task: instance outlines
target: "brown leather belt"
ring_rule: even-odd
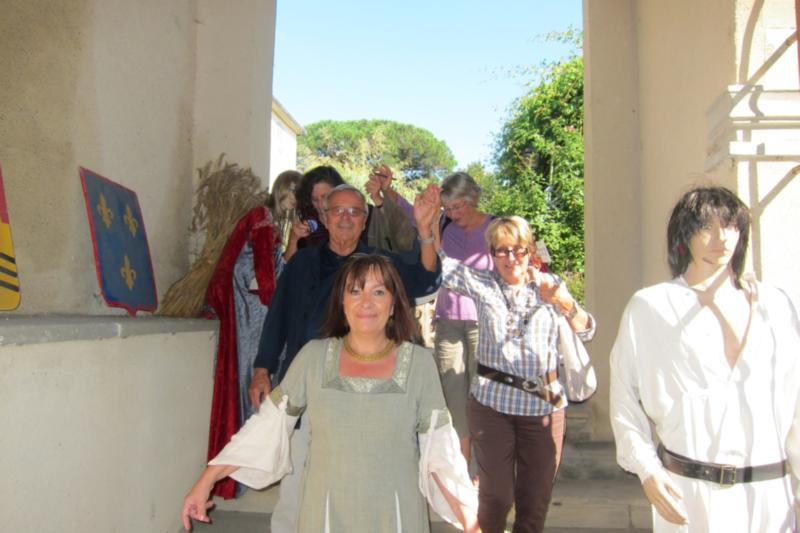
[[[547,388],[547,385],[557,380],[557,370],[552,370],[533,379],[525,379],[478,363],[477,368],[477,374],[492,380],[524,391],[528,393],[533,394],[551,404],[555,407],[562,407],[564,404],[564,397],[560,394],[555,394]]]
[[[682,476],[716,483],[722,486],[731,486],[735,484],[770,480],[784,477],[788,472],[787,461],[758,466],[738,467],[731,465],[701,462],[693,460],[670,451],[659,444],[658,455],[666,469]]]

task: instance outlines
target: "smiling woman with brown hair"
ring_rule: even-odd
[[[467,531],[477,531],[475,512],[478,503],[445,404],[430,351],[411,342],[416,336],[416,325],[399,274],[389,259],[378,255],[353,255],[341,269],[334,284],[322,330],[323,338],[309,342],[295,358],[283,380],[230,444],[215,458],[185,500],[183,511],[184,526],[190,527],[190,518],[206,522],[205,505],[213,482],[227,475],[257,489],[279,479],[286,470],[284,445],[295,416],[305,411],[312,435],[296,531],[303,532],[394,532],[421,533],[430,531],[425,496],[439,515],[451,522],[460,522]]]

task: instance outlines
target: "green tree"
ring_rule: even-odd
[[[393,169],[399,190],[408,194],[421,189],[430,180],[440,180],[454,168],[456,163],[451,151],[444,141],[436,138],[430,131],[411,125],[385,120],[367,120],[341,121],[325,120],[306,126],[306,134],[298,139],[298,168],[305,170],[321,164],[330,164],[338,168],[347,181],[359,186],[363,184],[370,169],[376,164],[385,163]]]
[[[550,250],[553,260],[552,268],[558,272],[582,274],[584,269],[583,132],[583,62],[581,57],[574,56],[569,59],[550,65],[543,69],[541,81],[513,104],[508,118],[497,138],[494,157],[496,172],[485,188],[483,209],[498,214],[515,214],[525,217],[531,224],[538,239],[544,240]]]

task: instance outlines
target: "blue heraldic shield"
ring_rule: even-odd
[[[154,311],[157,306],[157,293],[144,222],[136,193],[85,168],[81,168],[80,173],[91,232],[98,280],[102,295],[107,305],[124,308],[132,317],[138,311]]]

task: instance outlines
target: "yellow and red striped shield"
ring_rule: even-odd
[[[15,257],[12,240],[10,223],[6,204],[3,180],[2,175],[2,171],[0,168],[0,310],[12,310],[17,308],[20,302],[20,287]]]

